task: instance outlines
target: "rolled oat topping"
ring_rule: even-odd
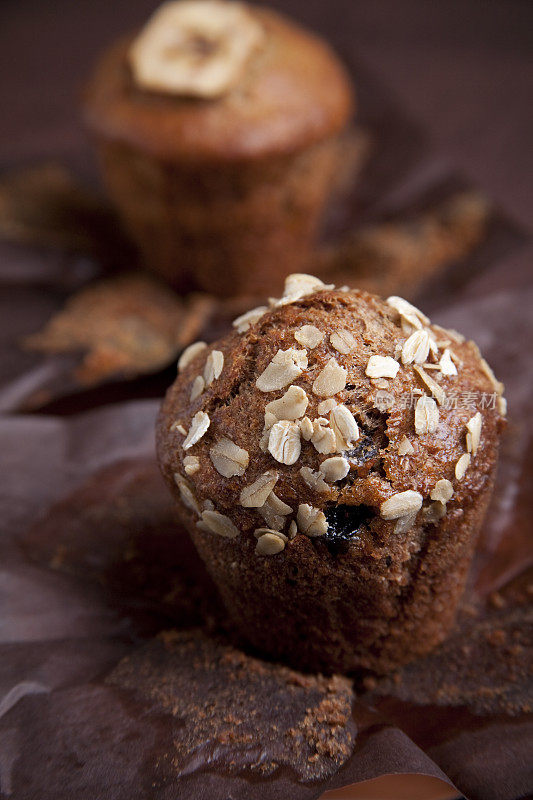
[[[320,402],[317,407],[318,413],[322,415],[328,414],[331,410],[337,406],[337,401],[332,398],[329,398]]]
[[[322,536],[326,534],[328,528],[328,524],[324,513],[321,511],[307,504],[300,504],[298,508],[297,519],[298,528],[301,532],[310,537]]]
[[[318,278],[314,276],[302,273],[295,273],[288,276],[285,281],[284,293],[280,301],[278,301],[280,305],[290,303],[315,292],[334,288],[333,284],[326,285]]]
[[[482,370],[489,379],[494,389],[497,393],[501,395],[504,390],[504,385],[499,381],[497,379],[492,369],[488,363],[485,359],[481,357],[480,361]]]
[[[400,367],[399,363],[396,360],[389,356],[384,356],[374,355],[369,358],[365,373],[368,377],[375,378],[395,378]]]
[[[210,385],[213,381],[219,377],[222,371],[224,363],[224,356],[222,352],[214,349],[209,355],[206,361],[203,377],[204,377],[206,387]]]
[[[193,417],[189,431],[183,444],[183,449],[186,450],[190,448],[200,440],[210,426],[210,418],[205,412],[199,411]]]
[[[328,421],[320,418],[312,422],[313,432],[310,441],[318,452],[324,454],[334,453],[336,450],[336,438],[334,430],[328,426]]]
[[[446,503],[450,500],[454,493],[452,483],[446,479],[442,479],[437,481],[430,494],[431,499],[442,503]]]
[[[396,296],[391,296],[386,301],[386,303],[397,311],[403,319],[414,328],[418,329],[425,325],[429,325],[431,320],[416,307],[403,298]]]
[[[289,505],[284,502],[272,491],[266,500],[264,505],[268,505],[275,513],[280,515],[285,516],[292,513],[293,509]]]
[[[440,405],[444,405],[446,400],[446,395],[441,386],[429,376],[422,367],[415,365],[413,368],[420,378],[425,387],[430,391],[432,395]]]
[[[269,527],[269,528],[280,532],[286,523],[285,517],[293,512],[293,509],[285,503],[272,491],[261,508],[259,508],[259,512]]]
[[[305,351],[290,348],[284,351],[280,349],[273,358],[270,363],[256,381],[256,385],[259,390],[263,392],[270,392],[285,388],[290,383],[302,373],[307,367],[307,356]]]
[[[207,347],[206,343],[202,341],[198,341],[188,346],[183,352],[180,357],[178,361],[178,371],[181,373],[192,361],[201,351]]]
[[[346,369],[340,366],[335,358],[331,358],[326,365],[321,371],[315,380],[312,387],[314,394],[320,397],[331,397],[344,389],[347,381],[347,373]]]
[[[461,456],[458,460],[455,467],[455,475],[458,481],[463,479],[470,464],[471,456],[467,453]]]
[[[315,472],[309,467],[305,466],[300,469],[300,474],[305,483],[312,489],[318,492],[328,492],[330,488],[324,479],[323,475],[319,472]]]
[[[300,429],[297,423],[286,420],[282,420],[274,424],[270,431],[268,445],[268,450],[275,459],[282,464],[291,465],[297,461],[301,453]]]
[[[187,481],[178,473],[174,473],[174,479],[180,493],[181,498],[185,506],[199,515],[200,511],[196,498],[195,498]]]
[[[310,441],[314,433],[314,427],[312,421],[308,417],[304,417],[299,423],[302,438],[306,441]]]
[[[475,456],[477,452],[481,437],[482,421],[482,417],[480,412],[477,412],[466,424],[467,429],[466,440],[467,448],[468,452]]]
[[[235,327],[238,333],[244,333],[263,316],[268,309],[266,306],[259,306],[237,317],[232,323],[233,327]]]
[[[269,470],[260,476],[250,485],[243,488],[240,495],[240,502],[243,507],[248,508],[259,508],[263,506],[273,489],[279,477],[277,472],[273,470]]]
[[[345,478],[349,472],[350,466],[349,461],[345,458],[341,456],[335,456],[325,460],[320,464],[319,471],[327,481],[336,482]]]
[[[200,468],[200,462],[198,457],[194,456],[186,456],[183,460],[183,464],[186,475],[192,475],[196,473]]]
[[[310,349],[314,349],[324,338],[325,334],[320,331],[319,329],[312,325],[305,325],[294,332],[294,337],[299,344]]]
[[[359,431],[357,423],[353,415],[346,406],[338,405],[330,412],[330,421],[331,427],[335,435],[336,445],[337,452],[342,452],[352,447],[359,438]]]
[[[357,344],[355,339],[351,332],[345,329],[341,329],[330,335],[330,341],[333,347],[341,354],[346,355],[352,352],[356,348]]]
[[[404,435],[400,441],[398,448],[398,454],[401,456],[412,454],[415,452],[414,448],[408,438]]]
[[[449,349],[445,349],[440,359],[439,364],[442,374],[448,376],[454,376],[458,375],[456,366],[452,360],[450,351]]]
[[[424,395],[418,399],[415,409],[415,430],[418,435],[424,435],[429,433],[433,433],[437,430],[439,421],[439,412],[435,400]]]
[[[427,330],[418,330],[411,334],[404,344],[402,350],[401,359],[403,364],[407,365],[412,363],[423,364],[427,359],[430,348],[430,338]]]
[[[201,521],[203,524],[198,523],[200,527],[204,526],[210,531],[223,537],[232,539],[239,535],[239,531],[230,518],[216,511],[210,510],[204,510],[201,515]]]
[[[285,547],[285,539],[280,536],[278,532],[265,529],[258,529],[257,534],[259,530],[266,531],[258,537],[255,552],[259,555],[274,555],[280,553]]]
[[[288,542],[288,537],[282,532],[277,530],[266,527],[262,527],[254,529],[254,535],[257,540],[259,538],[263,535],[267,533],[271,533],[282,539],[284,542]]]
[[[276,420],[296,420],[304,415],[309,403],[307,396],[304,390],[300,387],[294,385],[289,387],[283,396],[277,400],[272,401],[266,405],[265,412],[273,415]],[[267,423],[265,418],[265,425]]]
[[[191,387],[190,401],[192,402],[200,396],[204,390],[205,386],[205,381],[202,375],[197,375],[194,380]]]
[[[241,448],[228,438],[224,437],[215,443],[210,450],[210,458],[217,471],[226,478],[243,475],[249,463],[249,454],[245,449]]]
[[[382,503],[380,507],[380,514],[383,519],[388,520],[394,520],[409,515],[416,514],[422,506],[423,497],[418,491],[408,490],[403,492],[397,493],[392,496]]]

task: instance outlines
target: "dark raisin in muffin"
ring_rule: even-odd
[[[423,313],[398,296],[384,300],[362,291],[336,290],[305,274],[289,276],[283,297],[236,320],[235,332],[210,347],[198,342],[182,354],[178,378],[167,394],[158,423],[158,451],[161,468],[175,498],[181,518],[207,566],[239,631],[260,651],[308,670],[367,670],[384,673],[434,648],[450,630],[492,488],[505,406],[501,387],[475,345],[456,333],[432,324]]]

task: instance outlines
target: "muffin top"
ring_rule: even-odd
[[[245,314],[234,322],[235,331],[210,347],[200,342],[189,347],[180,358],[178,378],[168,392],[158,421],[158,453],[161,467],[185,517],[214,535],[255,540],[257,556],[274,555],[299,534],[333,543],[364,528],[385,541],[405,532],[422,519],[434,522],[473,499],[486,485],[496,460],[499,432],[505,412],[503,389],[474,344],[455,332],[435,325],[420,311],[399,296],[384,300],[360,290],[337,290],[308,275],[290,275],[282,298]]]
[[[118,42],[102,57],[86,93],[85,117],[93,132],[171,160],[238,160],[294,152],[340,131],[348,120],[354,104],[350,81],[340,61],[324,41],[271,10],[223,0],[179,0],[163,5],[138,36]]]

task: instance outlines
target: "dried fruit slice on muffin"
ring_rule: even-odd
[[[505,406],[500,385],[474,343],[436,325],[407,301],[393,296],[386,301],[362,291],[337,290],[303,274],[288,278],[284,297],[235,321],[235,331],[210,347],[197,347],[167,394],[158,423],[158,452],[161,468],[176,499],[178,512],[209,570],[239,631],[259,650],[307,669],[388,671],[432,649],[450,630],[493,483]],[[191,399],[191,389],[215,360],[220,366],[215,378]]]
[[[160,7],[130,48],[129,57],[136,83],[143,88],[172,94],[208,98],[219,97],[229,91],[239,80],[250,57],[264,40],[264,30],[243,3],[220,0],[181,0],[181,2],[169,2]]]

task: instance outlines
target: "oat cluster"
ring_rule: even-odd
[[[328,335],[313,324],[305,324],[294,332],[294,343],[279,349],[260,373],[254,376],[255,387],[264,397],[264,424],[257,446],[272,459],[272,467],[252,480],[246,480],[252,455],[237,442],[222,434],[209,449],[209,459],[223,479],[242,479],[239,504],[257,514],[256,549],[257,556],[273,556],[282,552],[289,541],[299,534],[311,537],[324,536],[328,530],[328,521],[323,510],[309,503],[286,504],[276,493],[276,486],[284,467],[298,464],[303,448],[311,445],[316,454],[316,468],[304,464],[299,470],[300,477],[318,499],[347,478],[352,467],[350,453],[360,440],[359,424],[351,410],[338,397],[350,382],[349,370],[343,359],[356,351],[358,345],[353,333],[342,328]],[[455,349],[463,340],[459,334],[430,324],[428,317],[402,297],[389,297],[387,302],[403,335],[393,353],[372,354],[363,367],[371,386],[388,390],[408,372],[416,377],[419,387],[412,413],[412,431],[400,438],[396,446],[398,456],[406,460],[415,452],[417,438],[436,434],[441,424],[441,411],[447,400],[445,390],[439,382],[443,375],[451,379],[459,375],[463,364]],[[201,465],[194,448],[210,428],[210,417],[201,409],[187,423],[183,420],[175,421],[173,427],[184,436],[181,444],[184,475],[176,473],[174,477],[184,504],[198,516],[197,524],[202,529],[226,538],[236,538],[240,533],[234,522],[215,508],[216,497],[201,504],[195,499],[193,481]],[[431,508],[437,520],[446,514],[446,505],[454,496],[454,484],[444,476],[437,480],[426,497],[412,489],[393,493],[380,504],[378,515],[398,532],[406,531],[413,525],[422,508]],[[205,360],[198,373],[190,377],[190,400],[201,399],[205,390],[224,373],[224,355],[219,349],[207,350],[204,342],[197,342],[185,350],[177,365],[181,373],[206,351]],[[483,415],[478,410],[466,424],[464,432],[464,452],[455,463],[455,480],[462,481],[476,456],[483,436]],[[287,279],[283,297],[270,300],[270,308],[297,302],[302,298],[333,289],[312,276],[296,274]],[[270,309],[260,305],[233,322],[236,333],[244,334],[260,321]],[[503,390],[486,362],[481,359],[481,368],[490,381],[498,397],[498,413],[505,415]],[[326,340],[334,353],[325,364],[312,366],[311,352]],[[298,381],[305,373],[307,390]],[[317,415],[309,414],[310,406],[317,409]]]

